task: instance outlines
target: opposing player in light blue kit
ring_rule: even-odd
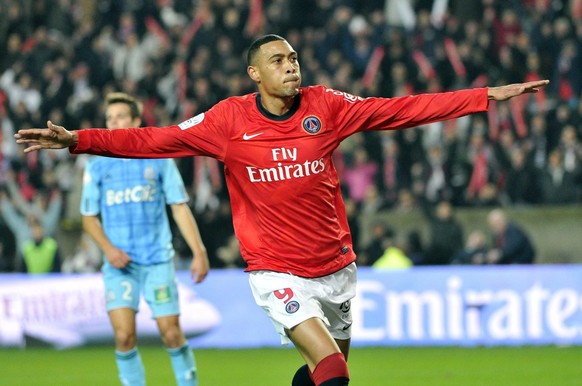
[[[197,224],[187,203],[189,199],[177,167],[173,159],[161,159],[155,160],[94,157],[89,159],[85,168],[81,207],[84,228],[98,243],[104,254],[103,275],[106,293],[106,305],[115,336],[116,360],[122,385],[134,386],[145,385],[144,368],[138,351],[135,318],[142,293],[158,325],[162,341],[169,353],[176,380],[178,385],[197,385],[196,365],[192,351],[187,342],[179,323],[179,308],[171,230],[165,205],[170,205],[173,217],[182,235],[193,253],[193,258],[190,268],[193,280],[199,284],[209,272],[209,264],[205,247],[201,239]],[[135,99],[125,93],[113,93],[108,95],[105,103],[106,125],[109,130],[126,127],[139,127],[141,123],[140,106]]]

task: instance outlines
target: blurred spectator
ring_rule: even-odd
[[[416,230],[411,230],[406,234],[406,238],[402,246],[402,250],[406,256],[410,259],[413,265],[421,265],[425,258],[424,255],[424,250],[423,243],[421,237],[420,232]]]
[[[18,186],[15,173],[10,171],[6,174],[5,185],[6,191],[0,191],[0,206],[3,223],[9,228],[10,232],[4,236],[6,241],[1,242],[4,246],[6,253],[10,253],[10,236],[14,235],[16,256],[13,264],[6,263],[6,266],[18,271],[24,271],[27,265],[35,274],[37,270],[44,271],[46,267],[46,261],[38,265],[34,263],[39,261],[37,255],[42,255],[42,259],[49,259],[50,255],[54,252],[59,261],[46,272],[50,272],[58,268],[60,272],[60,258],[57,254],[58,250],[53,251],[52,241],[57,229],[60,219],[63,201],[61,192],[57,189],[30,189],[28,195],[24,193],[31,187],[25,184]],[[33,260],[26,261],[27,256]],[[51,175],[48,172],[45,176]]]
[[[394,245],[391,245],[386,248],[382,256],[373,264],[373,268],[378,269],[397,269],[408,268],[414,265],[412,262],[405,254],[401,249]]]
[[[438,145],[430,146],[424,167],[424,173],[425,178],[423,178],[426,182],[425,187],[424,198],[432,202],[442,199],[449,198],[451,194],[447,181],[450,181],[449,176],[449,164],[451,156],[446,154],[442,146]]]
[[[0,272],[10,272],[14,271],[16,264],[16,243],[14,235],[11,229],[7,226],[2,218],[0,218]]]
[[[57,241],[52,237],[45,234],[42,224],[34,218],[31,218],[29,223],[31,238],[24,241],[22,248],[22,258],[20,271],[32,274],[54,273],[61,272],[61,259]]]
[[[487,142],[484,133],[477,131],[471,135],[467,156],[472,165],[472,169],[470,173],[470,178],[466,194],[468,203],[475,205],[485,205],[490,203],[492,193],[495,197],[498,194],[492,182],[496,179],[498,171],[497,165],[497,161],[491,148]]]
[[[395,26],[402,27],[410,31],[415,27],[416,21],[413,5],[414,2],[412,0],[408,0],[396,1],[386,0],[385,5],[385,15],[387,24],[391,26]]]
[[[531,154],[533,166],[537,169],[541,169],[545,166],[550,147],[550,141],[547,127],[547,123],[544,114],[538,113],[531,118],[531,133],[529,137],[526,141],[526,146],[530,153]]]
[[[193,184],[192,188],[195,199],[194,208],[197,213],[203,213],[207,208],[210,210],[217,210],[220,204],[218,196],[219,192],[222,188],[222,181],[220,175],[219,163],[215,159],[208,157],[201,156],[199,157],[192,157],[193,167]]]
[[[527,154],[522,148],[516,147],[511,151],[508,169],[505,179],[504,190],[511,205],[530,205],[538,202],[540,194],[538,173]]]
[[[512,8],[509,7],[501,10],[501,16],[494,19],[493,24],[494,46],[498,52],[507,45],[513,43],[517,35],[521,32],[522,28],[520,21],[515,12]]]
[[[534,263],[535,257],[535,250],[528,236],[522,228],[510,221],[508,219],[504,211],[500,209],[494,209],[488,214],[487,221],[492,233],[493,239],[492,249],[488,251],[486,260],[487,264],[530,264]]]
[[[371,266],[381,257],[385,249],[385,238],[391,238],[394,232],[390,226],[381,221],[376,221],[371,226],[370,230],[371,236],[369,241],[357,255],[357,264],[363,266]]]
[[[426,200],[422,202],[421,207],[428,223],[430,231],[429,236],[429,240],[424,250],[424,259],[418,265],[446,265],[450,263],[453,256],[462,249],[464,241],[464,233],[461,225],[454,216],[454,209],[449,201],[439,201],[434,207]]]
[[[488,249],[486,236],[484,232],[479,230],[475,230],[471,232],[470,231],[463,249],[454,254],[451,260],[451,264],[464,265],[481,265],[487,263],[487,257]]]
[[[543,55],[539,54],[540,62],[540,72],[546,79],[550,79],[553,71],[555,58],[557,57],[559,46],[556,36],[554,36],[552,22],[551,18],[541,18],[539,23],[535,23],[532,29],[532,41],[537,52],[545,54]]]
[[[372,267],[378,269],[398,269],[411,267],[413,264],[411,260],[397,244],[396,237],[396,233],[390,228],[385,234],[382,240],[382,253],[377,260],[373,262]]]
[[[140,46],[141,43],[136,33],[130,32],[124,38],[121,45],[116,49],[112,56],[113,66],[113,73],[116,79],[121,80],[127,79],[132,81],[139,82],[144,76],[144,68],[143,63],[146,63],[149,59],[146,50]]]
[[[396,204],[393,208],[396,212],[407,213],[416,212],[419,206],[415,197],[411,190],[407,189],[401,189],[398,196],[398,200]]]
[[[45,233],[50,236],[54,236],[57,230],[61,217],[63,202],[62,192],[50,182],[46,188],[37,189],[21,184],[17,186],[17,179],[13,173],[9,172],[6,176],[5,184],[8,195],[4,195],[0,196],[2,212],[2,216],[15,233],[21,227],[25,227],[27,219],[34,218],[38,220],[43,227]],[[46,171],[43,176],[53,176],[52,171]],[[45,178],[42,182],[47,183],[49,178]],[[22,188],[30,188],[30,191],[24,190]]]
[[[573,124],[569,124],[563,127],[558,148],[561,150],[563,157],[563,161],[565,170],[575,175],[581,172],[582,164],[582,144],[577,135],[575,126]]]
[[[375,184],[378,170],[378,164],[370,161],[367,152],[364,148],[359,146],[354,149],[353,154],[353,160],[346,167],[344,171],[343,182],[346,186],[348,190],[347,195],[358,204],[365,200],[369,188]]]
[[[401,187],[407,185],[405,169],[407,165],[402,162],[402,158],[400,154],[400,147],[397,141],[394,137],[391,132],[382,132],[387,134],[382,135],[383,153],[383,162],[381,166],[382,174],[382,187],[387,204],[390,207],[394,205],[398,199],[398,193]]]
[[[548,158],[548,163],[541,173],[541,190],[544,204],[570,204],[575,202],[576,196],[576,190],[575,177],[573,173],[567,170],[564,164],[563,155],[561,149],[555,149],[550,154]]]
[[[580,52],[580,44],[572,39],[569,39],[562,43],[560,51],[557,57],[552,80],[557,91],[559,100],[573,105],[579,97],[582,90],[582,75],[580,71],[582,67],[582,52]]]
[[[361,231],[360,228],[360,215],[359,206],[352,200],[348,198],[344,198],[344,202],[348,223],[350,230],[352,238],[352,243],[357,254],[360,250],[361,244],[360,235]]]
[[[550,151],[559,146],[560,139],[562,131],[565,126],[573,124],[575,119],[574,113],[568,105],[564,103],[559,103],[553,111],[549,114],[547,118],[548,124],[548,134],[550,143],[549,148]]]
[[[37,88],[33,87],[33,77],[27,72],[22,72],[18,74],[8,69],[0,78],[0,87],[7,95],[10,106],[13,109],[17,109],[21,103],[28,113],[32,115],[38,112],[41,104],[41,95]]]
[[[363,201],[359,203],[359,214],[364,215],[371,215],[388,209],[388,205],[385,199],[384,199],[376,185],[370,185],[367,190],[364,197]]]
[[[5,54],[0,57],[0,73],[3,73],[17,63],[22,61],[24,54],[22,51],[22,36],[15,33],[11,33],[6,40],[6,49]]]

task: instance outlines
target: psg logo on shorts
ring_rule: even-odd
[[[307,116],[303,121],[303,127],[305,131],[311,134],[315,134],[319,132],[321,129],[321,122],[318,117],[312,116]]]
[[[287,303],[285,308],[287,313],[291,314],[296,312],[300,307],[300,306],[298,302],[293,300]]]

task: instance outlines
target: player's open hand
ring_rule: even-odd
[[[488,87],[488,98],[497,101],[504,101],[509,99],[523,94],[534,93],[538,92],[540,88],[545,86],[549,84],[549,80],[541,80],[537,81],[533,81],[524,83],[512,84],[503,86],[495,87]]]
[[[54,125],[51,121],[47,121],[47,128],[39,129],[39,128],[19,130],[14,136],[18,144],[26,144],[28,145],[24,151],[26,153],[43,149],[60,149],[65,148],[74,144],[76,137],[73,133],[60,126]]]

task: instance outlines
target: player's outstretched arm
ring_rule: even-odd
[[[495,87],[488,87],[488,98],[491,100],[500,101],[504,101],[509,99],[523,94],[534,93],[538,92],[540,88],[545,86],[549,84],[549,80],[541,80],[537,81],[533,81],[525,83],[512,84],[503,86]]]
[[[26,153],[43,149],[59,149],[66,148],[77,143],[78,139],[76,132],[68,131],[63,126],[54,125],[51,121],[47,121],[47,128],[39,129],[39,128],[19,130],[14,136],[18,144],[28,144],[27,148],[23,151]]]

